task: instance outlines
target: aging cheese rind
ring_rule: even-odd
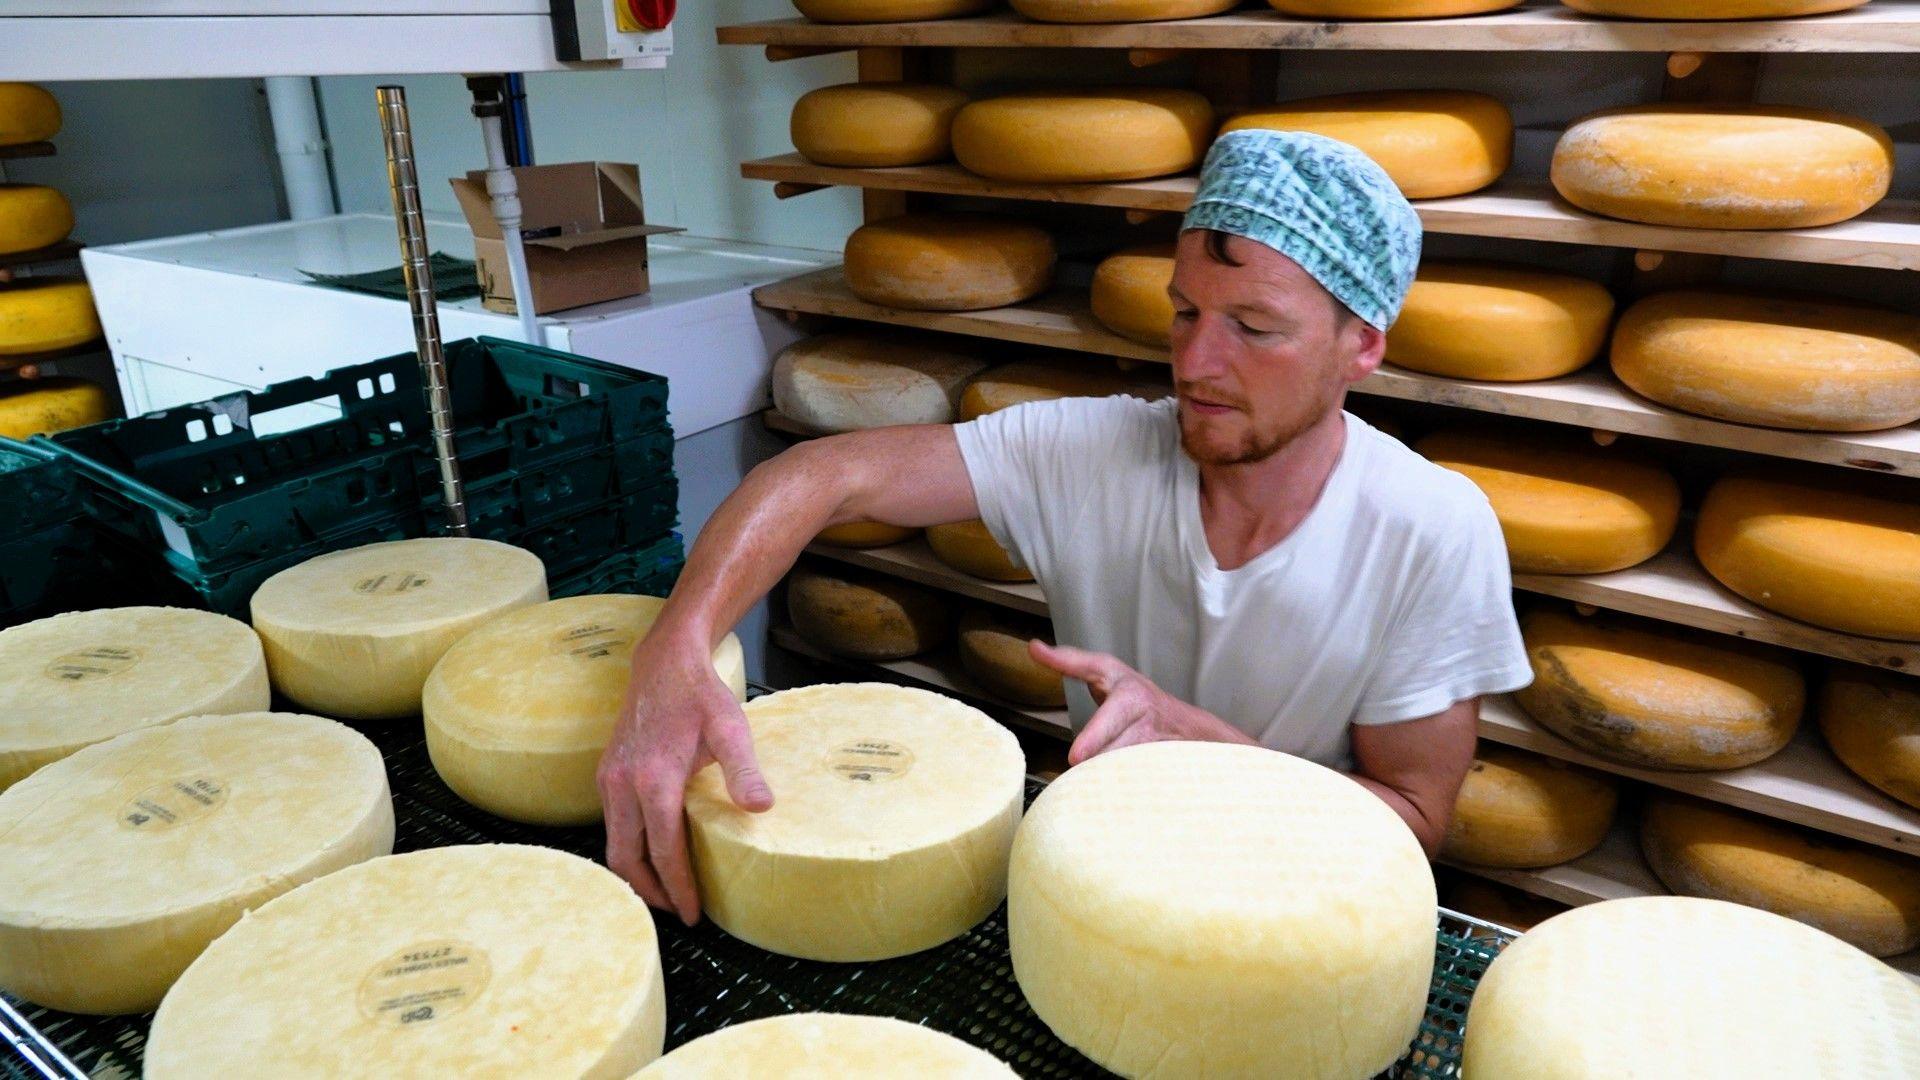
[[[787,609],[795,631],[806,640],[837,655],[867,660],[891,660],[914,656],[945,644],[952,632],[953,612],[946,596],[889,576],[851,572],[797,569],[786,579]]]
[[[1453,17],[1502,11],[1516,6],[1523,0],[1269,0],[1270,5],[1283,15],[1317,19],[1415,19]]]
[[[1198,166],[1212,138],[1214,115],[1207,98],[1191,90],[1132,86],[1128,88],[1062,88],[1032,91],[971,102],[956,116],[952,131],[954,154],[964,168],[991,179],[1029,183],[1061,183],[1136,180],[1182,172]]]
[[[960,618],[957,634],[958,653],[964,670],[991,693],[1018,704],[1057,709],[1065,707],[1065,686],[1061,674],[1033,660],[1028,643],[1034,639],[1053,640],[1046,620],[983,608],[969,611]]]
[[[1443,852],[1447,857],[1477,865],[1511,868],[1547,867],[1575,859],[1596,847],[1604,839],[1617,807],[1618,787],[1610,778],[1542,756],[1483,742],[1457,798]]]
[[[1168,290],[1174,270],[1175,245],[1168,243],[1128,248],[1105,257],[1096,267],[1090,291],[1090,308],[1096,320],[1115,333],[1140,343],[1168,347],[1174,311]]]
[[[1846,766],[1876,788],[1910,806],[1920,808],[1920,688],[1910,676],[1875,672],[1861,668],[1834,668],[1822,689],[1818,711],[1820,727],[1832,751]]]
[[[927,541],[935,556],[943,563],[966,574],[989,580],[1016,583],[1034,581],[1032,574],[1001,546],[980,519],[930,526],[926,531]]]
[[[60,432],[109,419],[113,411],[112,401],[103,386],[80,378],[49,377],[22,381],[0,389],[0,436],[24,441],[34,435]]]
[[[1588,14],[1611,17],[1656,20],[1716,20],[1792,18],[1852,9],[1864,5],[1869,0],[1562,0],[1572,9]]]
[[[1052,283],[1056,255],[1052,238],[1043,228],[1006,218],[972,214],[927,213],[902,215],[863,225],[850,236],[845,247],[843,271],[849,290],[867,302],[909,310],[958,311],[988,309],[1013,304],[1045,291]]]
[[[790,134],[797,151],[814,163],[844,167],[894,167],[942,161],[951,156],[950,127],[954,115],[968,101],[966,93],[954,87],[929,84],[884,82],[844,84],[816,89],[798,98],[790,118]]]
[[[103,332],[88,285],[82,280],[53,277],[24,279],[0,287],[0,356],[51,352],[75,347],[98,339]]]
[[[992,368],[972,378],[961,395],[958,419],[967,421],[1023,403],[1073,397],[1101,397],[1128,394],[1152,401],[1172,393],[1164,384],[1120,372],[1094,361],[1020,361]]]
[[[64,196],[54,188],[37,185],[0,183],[0,255],[30,251],[50,246],[66,238],[74,226],[72,207]]]
[[[1497,181],[1511,162],[1514,124],[1506,105],[1488,94],[1453,90],[1412,90],[1351,93],[1295,100],[1236,116],[1224,125],[1221,133],[1248,128],[1311,132],[1352,145],[1379,164],[1409,200],[1463,195]]]
[[[1606,344],[1614,303],[1607,290],[1586,278],[1510,264],[1423,261],[1398,318],[1388,330],[1386,359],[1392,364],[1424,373],[1471,380],[1506,382],[1554,378],[1577,370],[1595,358]]]
[[[988,366],[975,355],[944,346],[932,338],[878,333],[828,333],[801,340],[782,351],[775,360],[771,392],[778,412],[825,435],[892,425],[953,422],[959,398],[968,380]]]
[[[62,127],[62,113],[56,98],[42,86],[20,82],[0,82],[0,147],[50,140]]]

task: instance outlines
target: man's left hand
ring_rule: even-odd
[[[1130,666],[1111,655],[1033,640],[1028,647],[1035,661],[1066,676],[1086,683],[1098,707],[1069,748],[1068,765],[1076,765],[1100,753],[1130,745],[1158,741],[1201,741],[1255,744],[1255,740],[1215,715],[1173,697]]]

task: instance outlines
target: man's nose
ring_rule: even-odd
[[[1171,338],[1170,359],[1175,382],[1200,382],[1217,375],[1226,369],[1232,345],[1231,332],[1225,317],[1202,312],[1176,329]]]

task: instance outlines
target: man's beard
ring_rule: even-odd
[[[1270,431],[1247,430],[1236,446],[1224,451],[1207,446],[1190,427],[1188,414],[1183,408],[1178,414],[1182,449],[1198,464],[1218,467],[1251,464],[1266,460],[1279,452],[1324,418],[1340,399],[1339,387],[1335,386],[1328,391],[1323,391],[1314,407],[1294,414],[1278,429]]]

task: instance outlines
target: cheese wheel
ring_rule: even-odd
[[[952,423],[963,386],[987,365],[972,354],[941,346],[939,339],[879,333],[829,333],[805,339],[786,348],[776,358],[772,375],[772,394],[776,409],[789,419],[826,434],[902,424]]]
[[[830,573],[800,568],[787,577],[787,607],[795,631],[810,642],[837,655],[866,660],[891,660],[917,655],[946,643],[952,631],[952,613],[946,596],[888,576],[849,571]]]
[[[1225,12],[1238,5],[1238,0],[1010,0],[1010,4],[1016,12],[1036,21],[1064,23],[1108,23],[1153,21],[1198,18]]]
[[[790,118],[790,134],[796,149],[809,160],[822,165],[848,167],[881,167],[914,165],[945,160],[951,153],[949,131],[953,117],[968,99],[965,92],[947,85],[881,82],[845,84],[820,88],[804,94],[795,104]]]
[[[902,542],[918,534],[920,530],[896,526],[876,521],[854,521],[828,527],[815,536],[815,542],[831,546],[853,548],[870,548],[886,546]]]
[[[251,598],[252,624],[263,642],[273,688],[296,703],[329,715],[360,719],[390,719],[418,714],[422,689],[433,667],[458,639],[514,609],[547,599],[545,570],[537,555],[490,539],[424,538],[369,545],[326,554],[273,574]]]
[[[1437,463],[1469,477],[1483,490],[1499,519],[1515,573],[1594,574],[1626,568],[1651,558],[1665,546],[1677,525],[1680,502],[1679,486],[1671,475],[1652,463],[1612,449],[1582,445],[1569,439],[1504,432],[1441,431],[1418,442],[1417,450]]]
[[[1414,834],[1386,804],[1349,778],[1300,758],[1245,745],[1172,741],[1124,747],[1071,768],[1036,799],[1014,843],[1007,914],[1013,971],[1032,1009],[1058,1036],[1113,1072],[1132,1077],[1229,1076],[1345,1080],[1375,1076],[1398,1059],[1420,1026],[1432,971],[1436,896],[1431,870]]]
[[[114,412],[112,400],[104,388],[92,382],[76,378],[57,377],[21,381],[0,388],[0,436],[24,441],[35,434],[51,434],[103,421]]]
[[[62,124],[62,114],[57,99],[42,87],[30,83],[0,82],[0,147],[45,141],[57,134]]]
[[[1729,638],[1694,634],[1666,624],[1615,619],[1587,619],[1541,609],[1522,619],[1522,629],[1534,675],[1531,685],[1515,692],[1514,697],[1538,723],[1599,758],[1643,768],[1681,770],[1728,770],[1761,761],[1782,749],[1796,732],[1805,703],[1805,683],[1797,667],[1783,654]]]
[[[1642,844],[1650,867],[1674,893],[1723,900],[1766,910],[1813,926],[1876,956],[1896,955],[1920,946],[1920,860],[1711,804],[1662,793],[1649,797],[1642,814]]]
[[[1699,562],[1722,584],[1756,604],[1806,622],[1849,633],[1905,640],[1920,640],[1920,506],[1909,499],[1889,498],[1863,491],[1749,476],[1731,476],[1714,483],[1700,508],[1694,541]]]
[[[1403,368],[1444,377],[1500,382],[1550,379],[1578,370],[1596,357],[1605,345],[1614,306],[1612,295],[1599,284],[1581,277],[1511,264],[1429,261],[1422,263],[1399,316],[1387,332],[1387,360]]]
[[[1920,809],[1920,686],[1911,677],[1872,672],[1868,669],[1848,667],[1832,670],[1822,691],[1818,713],[1820,727],[1836,757],[1868,783],[1906,804]]]
[[[310,882],[262,906],[207,949],[168,993],[152,1023],[145,1051],[146,1080],[216,1076],[331,1077],[625,1077],[659,1055],[664,1041],[665,999],[655,926],[646,904],[606,868],[560,850],[522,845],[474,845],[437,848],[374,859]]]
[[[1501,951],[1478,983],[1466,1018],[1462,1075],[1477,1080],[1613,1080],[1624,1077],[1685,1077],[1700,1080],[1799,1080],[1920,1075],[1920,989],[1899,972],[1835,938],[1766,912],[1710,900],[1685,897],[1635,897],[1579,907],[1545,922]]]
[[[1250,128],[1314,133],[1352,145],[1379,164],[1409,200],[1461,195],[1485,187],[1501,177],[1510,163],[1514,136],[1512,116],[1501,100],[1482,93],[1452,90],[1397,90],[1341,94],[1290,101],[1234,117],[1222,127],[1221,133]]]
[[[103,333],[87,283],[82,280],[50,277],[25,279],[0,287],[0,356],[23,355],[68,349],[95,341]]]
[[[1316,19],[1411,19],[1464,16],[1505,10],[1519,5],[1524,0],[1269,0],[1271,6],[1283,15]]]
[[[260,640],[243,622],[208,612],[160,607],[125,607],[64,614],[0,630],[0,791],[40,769],[85,747],[137,729],[195,715],[253,712],[266,709],[270,701],[268,674]]]
[[[1462,876],[1445,894],[1444,905],[1450,909],[1511,930],[1527,931],[1549,918],[1568,910],[1569,905],[1530,894],[1513,887],[1470,876]]]
[[[1174,270],[1175,244],[1163,243],[1126,249],[1107,256],[1096,267],[1091,286],[1090,305],[1094,318],[1114,333],[1141,343],[1163,347],[1168,346],[1174,311],[1168,290]]]
[[[885,1017],[822,1013],[798,1013],[736,1024],[686,1043],[634,1075],[630,1080],[708,1080],[778,1076],[786,1080],[888,1080],[905,1076],[933,1080],[1008,1080],[1018,1075],[994,1056],[953,1037],[919,1025]]]
[[[1599,845],[1610,828],[1618,801],[1618,788],[1611,778],[1546,757],[1483,742],[1459,792],[1442,854],[1449,859],[1482,866],[1516,868],[1552,866],[1580,857]]]
[[[1018,704],[1049,708],[1065,707],[1065,686],[1061,674],[1033,660],[1027,642],[1036,638],[1052,642],[1051,630],[1045,619],[1020,616],[1002,610],[981,608],[969,611],[960,618],[957,634],[958,652],[964,671],[991,693]]]
[[[75,225],[72,210],[66,197],[53,188],[37,185],[0,183],[0,254],[8,254],[44,248],[65,239]]]
[[[1663,20],[1714,20],[1790,18],[1846,10],[1861,6],[1869,0],[1703,0],[1562,0],[1572,9],[1589,14],[1612,17]]]
[[[970,102],[955,118],[952,133],[954,152],[961,166],[980,175],[1009,182],[1050,183],[1135,180],[1182,172],[1197,167],[1210,142],[1214,120],[1212,107],[1204,96],[1190,90],[1137,87],[1129,88],[1054,88]]]
[[[985,214],[903,214],[862,226],[849,237],[845,247],[843,271],[848,289],[867,302],[911,310],[979,310],[1017,303],[1045,291],[1052,284],[1055,256],[1053,239],[1043,228]]]
[[[1031,582],[1033,575],[996,541],[982,520],[965,521],[931,526],[926,531],[928,544],[936,557],[949,566],[972,576],[1003,582]]]
[[[1893,165],[1893,146],[1885,130],[1869,121],[1823,110],[1767,105],[1653,104],[1602,111],[1569,126],[1555,148],[1550,171],[1552,185],[1572,204],[1597,214],[1657,225],[1730,229],[1806,228],[1836,223],[1863,213],[1887,194]]]
[[[804,16],[815,21],[833,23],[866,23],[944,19],[980,13],[991,7],[994,0],[793,0],[795,8]]]
[[[1005,896],[1007,859],[1023,805],[1025,757],[1014,735],[974,708],[929,691],[869,683],[810,686],[767,695],[745,705],[758,759],[776,800],[772,810],[752,814],[733,805],[718,765],[701,770],[688,783],[686,802],[689,841],[704,910],[718,926],[740,939],[782,955],[834,962],[881,960],[927,949],[960,935],[990,915]]]
[[[1629,387],[1652,400],[1685,411],[1733,422],[1820,431],[1867,431],[1902,426],[1920,418],[1920,317],[1864,303],[1714,289],[1687,289],[1650,295],[1625,311],[1615,331],[1611,351],[1612,371]]]
[[[1002,365],[983,372],[968,383],[960,398],[959,419],[966,421],[1023,403],[1072,397],[1102,397],[1127,394],[1152,400],[1167,396],[1171,393],[1165,385],[1119,372],[1094,360],[1062,362],[1024,361]]]
[[[498,816],[538,825],[587,825],[602,819],[596,769],[625,703],[634,647],[650,630],[665,601],[651,596],[609,594],[571,597],[519,609],[492,620],[455,642],[433,669],[421,695],[426,743],[435,770],[453,791],[468,802]],[[714,651],[715,668],[738,700],[745,700],[744,657],[739,639],[729,633]]]
[[[0,876],[8,883],[0,902],[0,986],[42,1006],[72,1012],[106,1014],[148,1012],[201,951],[253,908],[307,881],[392,850],[396,825],[382,756],[365,737],[331,720],[280,712],[192,718],[132,732],[79,751],[0,794]]]

